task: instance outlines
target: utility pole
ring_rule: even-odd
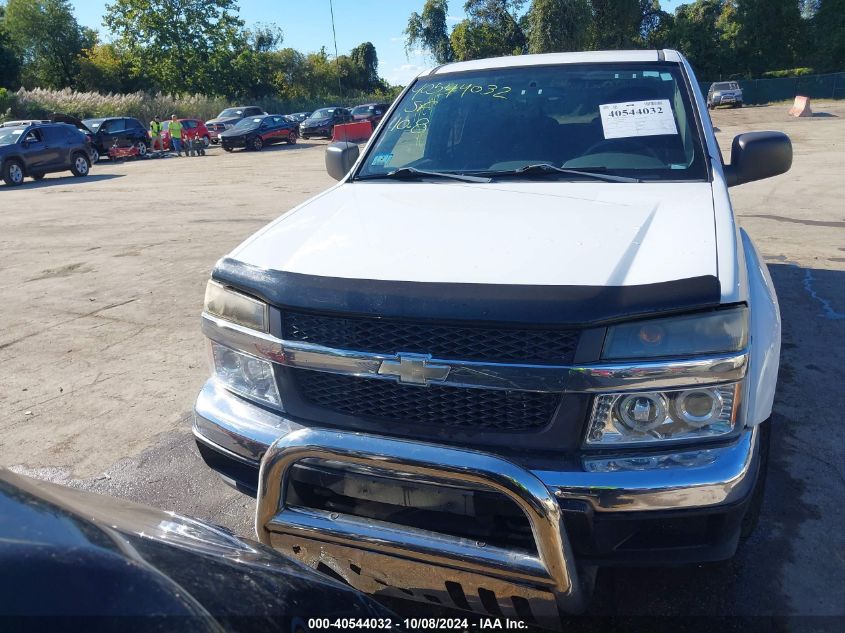
[[[339,96],[342,100],[343,96],[343,93],[341,81],[341,69],[339,63],[339,57],[338,53],[336,36],[334,15],[333,10],[333,4],[332,0],[329,0],[331,16],[333,36],[334,41],[335,55],[337,69],[338,75],[338,80]]]

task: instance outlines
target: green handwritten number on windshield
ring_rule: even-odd
[[[428,127],[429,119],[427,118],[421,118],[416,121],[414,125],[411,129],[411,133],[417,134],[421,134],[427,131]]]
[[[494,84],[483,85],[471,83],[467,83],[459,85],[455,83],[444,84],[440,82],[422,84],[411,89],[412,97],[404,106],[402,110],[402,115],[392,121],[388,127],[388,131],[403,131],[408,130],[417,135],[427,132],[431,115],[439,103],[457,93],[463,98],[468,94],[503,99],[507,99],[507,95],[512,91],[511,87],[500,87]]]

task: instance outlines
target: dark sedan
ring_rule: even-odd
[[[259,151],[265,146],[274,143],[285,142],[292,145],[298,141],[297,124],[289,120],[284,115],[264,115],[246,118],[237,123],[234,127],[220,134],[219,139],[224,150],[230,152],[237,148]]]
[[[353,108],[351,113],[354,122],[370,122],[375,129],[389,108],[391,104],[377,103],[371,103],[357,106]]]
[[[347,586],[330,579],[255,542],[239,538],[227,530],[205,522],[127,502],[19,476],[0,467],[0,629],[7,631],[137,631],[246,632],[283,631],[297,633],[323,628],[338,618],[366,624],[371,629],[395,627],[399,622],[377,603]]]
[[[88,176],[92,162],[88,140],[84,134],[68,125],[49,123],[37,123],[17,126],[0,128],[0,175],[6,184],[10,186],[21,185],[27,176],[40,181],[47,173],[71,171],[74,176],[81,177]]]
[[[352,119],[352,115],[348,109],[339,107],[329,107],[316,110],[305,120],[300,125],[300,134],[303,139],[319,136],[331,138],[333,134],[334,126],[350,122]]]

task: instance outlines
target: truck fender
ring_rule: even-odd
[[[742,244],[744,252],[748,279],[750,354],[746,388],[745,421],[747,426],[755,426],[766,420],[771,416],[778,375],[781,343],[781,321],[777,295],[769,272],[758,251],[745,230],[740,229]]]

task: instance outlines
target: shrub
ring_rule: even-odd
[[[764,72],[761,78],[775,78],[796,77],[814,74],[814,69],[805,67],[800,68],[787,69]]]
[[[175,96],[140,92],[125,94],[104,94],[93,92],[80,92],[69,89],[55,90],[37,88],[30,90],[22,88],[9,96],[12,113],[18,118],[43,118],[53,113],[69,114],[81,118],[116,116],[133,116],[144,122],[151,120],[156,115],[168,117],[174,113],[181,117],[196,117],[206,120],[212,118],[225,108],[234,105],[224,98],[201,95]],[[350,94],[343,98],[327,95],[319,99],[300,98],[287,100],[272,98],[245,100],[239,105],[258,105],[270,113],[276,114],[300,111],[311,111],[321,106],[346,104],[351,105],[371,101],[391,101],[399,91],[393,91],[386,94]],[[0,96],[0,113],[3,102]]]
[[[7,120],[11,117],[11,110],[14,100],[14,95],[4,88],[0,88],[0,122]]]

